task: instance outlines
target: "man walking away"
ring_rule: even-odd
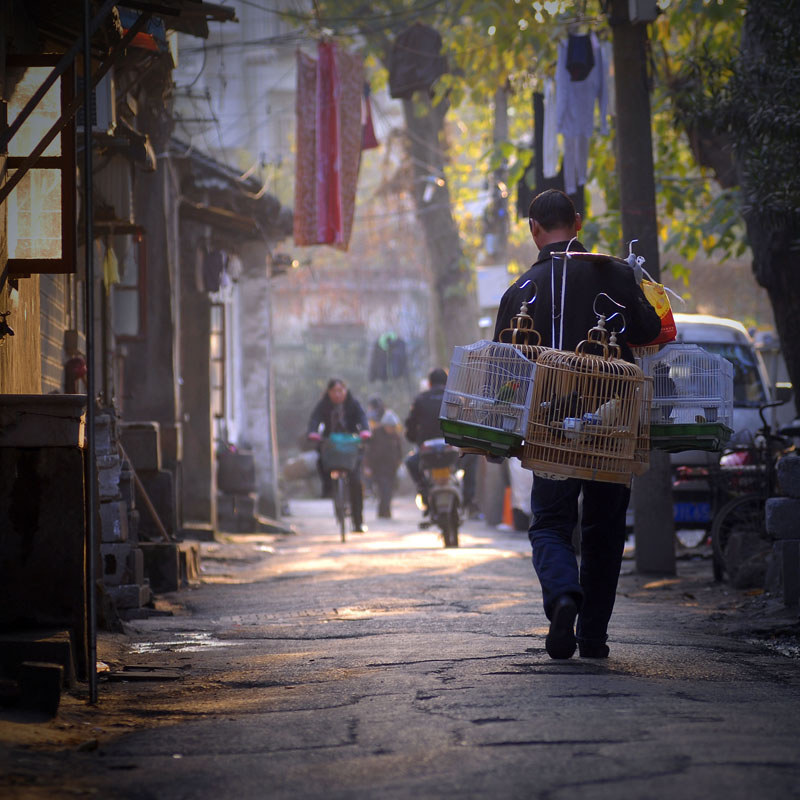
[[[550,622],[545,648],[552,659],[564,659],[572,657],[577,645],[580,657],[601,658],[608,657],[607,628],[612,614],[626,536],[625,517],[631,490],[625,485],[574,479],[553,480],[535,476],[531,496],[533,520],[529,530],[533,564],[542,588],[544,611]],[[592,262],[578,258],[551,258],[554,252],[587,252],[576,238],[583,224],[568,196],[557,190],[548,190],[534,197],[529,210],[529,226],[540,255],[534,265],[507,290],[501,301],[496,322],[495,341],[519,311],[523,300],[533,305],[534,326],[542,337],[542,344],[572,351],[596,322],[595,299],[604,292],[623,307],[624,322],[619,317],[606,323],[609,330],[616,329],[623,359],[633,362],[630,344],[644,344],[655,338],[660,330],[660,318],[644,296],[629,266],[614,261]],[[578,519],[578,498],[583,492],[580,569],[572,542],[572,533]],[[563,341],[553,344],[552,330],[563,330]],[[553,325],[553,309],[560,314],[563,307],[563,318]],[[566,273],[563,305],[561,295],[564,269]]]

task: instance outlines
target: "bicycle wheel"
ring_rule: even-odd
[[[727,554],[731,539],[736,534],[752,534],[764,540],[766,535],[765,524],[765,500],[760,494],[749,494],[729,500],[715,515],[711,530],[711,535],[713,554],[713,572],[715,580],[720,581],[725,574],[732,578],[730,567],[727,561]]]
[[[344,477],[340,475],[335,481],[334,488],[334,504],[335,514],[339,525],[341,542],[345,542],[346,538],[347,509],[346,498],[347,490],[346,481]]]

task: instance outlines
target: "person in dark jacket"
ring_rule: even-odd
[[[358,401],[350,393],[344,380],[337,378],[331,378],[327,385],[326,390],[311,413],[307,428],[307,435],[309,439],[318,443],[335,432],[359,433],[363,439],[368,439],[370,435],[368,421],[364,410]],[[349,477],[350,498],[354,532],[363,532],[363,489],[360,458]],[[331,492],[330,476],[324,469],[318,458],[318,470],[322,479],[323,496],[330,496]]]
[[[531,500],[533,519],[529,531],[533,564],[542,587],[544,611],[551,624],[546,639],[546,649],[551,658],[570,658],[578,647],[580,657],[599,658],[608,657],[607,628],[612,614],[626,536],[625,517],[631,490],[623,485],[574,479],[555,480],[534,476]],[[620,311],[622,316],[607,320],[607,328],[617,330],[623,359],[633,361],[630,344],[645,344],[658,336],[661,320],[644,296],[635,279],[633,270],[626,264],[608,260],[598,262],[578,257],[553,257],[552,253],[587,252],[576,238],[583,222],[568,195],[552,188],[536,196],[530,204],[529,221],[532,237],[539,251],[537,262],[504,293],[498,312],[495,330],[496,341],[526,300],[543,345],[572,351],[598,321],[595,309],[610,316],[612,311]],[[571,536],[578,519],[578,498],[583,493],[581,524],[581,561],[579,570]]]
[[[429,373],[428,378],[429,389],[418,394],[414,400],[409,415],[405,421],[405,434],[407,439],[417,447],[406,459],[405,464],[410,476],[416,485],[418,493],[422,495],[423,503],[427,505],[425,481],[419,463],[418,447],[426,440],[442,437],[439,416],[445,387],[447,380],[447,372],[441,368],[436,368]]]

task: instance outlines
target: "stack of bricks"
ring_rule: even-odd
[[[773,543],[771,563],[767,573],[765,588],[771,593],[782,596],[785,606],[796,606],[800,600],[800,515],[800,456],[790,455],[779,460],[777,467],[778,483],[784,496],[771,498],[766,501],[766,530]]]
[[[143,553],[138,544],[138,512],[135,508],[132,474],[127,462],[120,457],[118,450],[116,420],[111,414],[98,414],[95,423],[95,450],[99,491],[101,532],[100,559],[104,584],[119,616],[125,620],[148,614],[144,608],[151,600],[150,584],[144,576],[144,564]]]

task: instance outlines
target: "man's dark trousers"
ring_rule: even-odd
[[[626,539],[625,517],[631,490],[623,485],[574,479],[550,480],[536,476],[534,480],[532,492],[533,521],[529,533],[532,549],[532,561],[542,588],[545,613],[549,620],[556,598],[568,593],[575,599],[579,609],[576,633],[579,642],[602,644],[606,641],[607,627],[613,610],[623,551]],[[583,490],[581,552],[580,571],[572,542],[572,534],[578,520],[578,496]]]

